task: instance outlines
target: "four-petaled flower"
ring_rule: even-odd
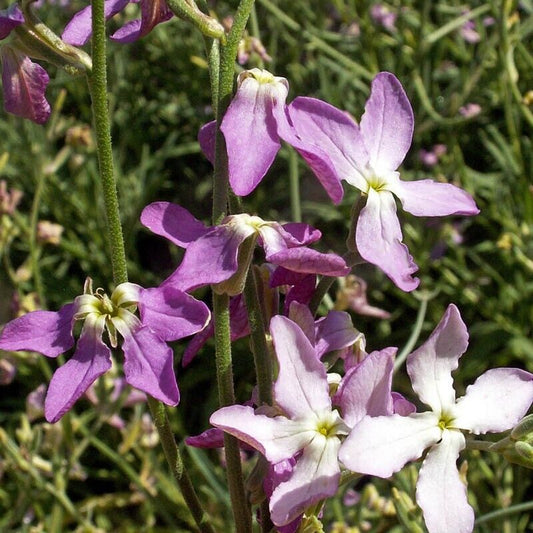
[[[2,65],[2,80],[4,99],[4,108],[8,112],[21,117],[29,119],[39,124],[43,124],[48,120],[51,110],[45,96],[45,92],[49,81],[49,77],[45,69],[36,63],[32,62],[15,38],[9,44],[5,43],[0,46],[0,57]],[[6,39],[19,26],[25,23],[23,14],[16,2],[6,9],[0,11],[0,40]]]
[[[101,338],[106,329],[112,347],[118,346],[117,332],[123,337],[122,348],[125,358],[123,366],[126,382],[170,406],[179,403],[179,393],[173,368],[173,352],[166,342],[176,340],[200,331],[206,324],[210,315],[207,305],[172,287],[165,287],[146,289],[132,283],[119,284],[109,298],[100,288],[93,293],[89,280],[83,294],[57,312],[45,311],[35,311],[9,322],[0,335],[0,350],[29,350],[38,352],[49,357],[55,357],[69,350],[75,344],[72,332],[75,320],[84,320],[82,331],[73,356],[54,373],[49,386],[45,404],[45,417],[50,422],[57,422],[85,392],[96,379],[111,367],[111,351]],[[140,320],[134,313],[138,305]]]
[[[141,222],[155,233],[165,237],[175,244],[187,249],[180,267],[163,283],[187,291],[206,285],[214,285],[215,291],[232,295],[242,292],[245,276],[251,261],[256,239],[263,246],[267,261],[297,272],[310,273],[319,273],[332,276],[346,275],[349,271],[344,260],[335,254],[324,254],[306,246],[318,240],[321,235],[319,231],[305,224],[291,223],[283,225],[243,213],[227,216],[218,226],[207,227],[179,205],[166,202],[156,202],[146,206],[141,215]]]
[[[394,408],[394,401],[390,389],[392,374],[392,350],[388,349],[370,354],[358,367],[354,367],[344,378],[333,400],[330,396],[328,378],[325,367],[319,359],[315,349],[302,330],[293,321],[279,315],[272,318],[270,328],[279,365],[279,372],[273,388],[275,404],[281,411],[274,416],[267,416],[262,408],[255,410],[249,406],[236,405],[221,408],[210,417],[211,424],[233,435],[261,452],[272,465],[295,458],[295,465],[287,476],[273,488],[269,503],[273,523],[277,526],[283,526],[294,520],[309,507],[334,494],[338,487],[340,468],[337,456],[342,437],[366,414],[391,413]],[[334,403],[339,406],[343,419],[337,409],[332,408]]]
[[[457,368],[459,359],[466,350],[468,342],[468,333],[456,307],[452,303],[428,340],[408,357],[407,368],[413,387],[422,402],[430,406],[432,411],[399,416],[364,417],[354,428],[340,449],[339,458],[348,469],[365,474],[387,477],[398,471],[409,461],[416,460],[429,448],[420,470],[416,493],[417,502],[422,508],[426,525],[430,533],[469,533],[473,529],[474,513],[467,501],[467,493],[456,466],[456,461],[461,450],[465,448],[465,437],[463,433],[483,434],[487,432],[500,432],[510,429],[525,415],[533,400],[533,375],[520,369],[502,368],[488,370],[466,389],[466,395],[456,401],[451,372]]]
[[[402,162],[411,144],[414,124],[412,108],[401,84],[393,74],[381,71],[373,80],[371,92],[359,125],[346,113],[322,101],[312,98],[298,97],[287,108],[294,131],[300,142],[315,159],[327,151],[327,156],[323,161],[325,168],[333,167],[339,181],[344,180],[359,189],[367,199],[358,217],[355,235],[355,244],[361,256],[367,261],[378,266],[403,290],[410,291],[417,287],[419,280],[411,275],[418,269],[402,239],[402,233],[396,210],[394,195],[399,198],[405,210],[417,216],[476,215],[479,211],[470,195],[452,184],[436,182],[430,179],[408,182],[401,180],[397,169]],[[299,150],[305,159],[306,154]]]

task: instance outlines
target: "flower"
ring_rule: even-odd
[[[164,0],[140,0],[141,14],[141,19],[134,20],[127,23],[114,33],[110,38],[115,41],[123,43],[130,43],[146,35],[158,24],[168,21],[173,15]],[[92,9],[90,5],[75,14],[67,25],[62,35],[62,39],[67,43],[78,46],[86,45],[92,33]],[[129,4],[137,0],[105,0],[104,7],[106,21],[122,10]]]
[[[66,304],[58,312],[38,311],[31,312],[8,323],[0,335],[0,350],[29,350],[38,352],[49,357],[56,357],[70,349],[75,344],[72,332],[75,320],[85,320],[74,354],[69,361],[56,370],[49,385],[45,403],[45,417],[50,422],[57,422],[85,392],[96,379],[111,367],[111,350],[101,339],[105,328],[112,348],[117,346],[117,331],[123,337],[122,348],[125,358],[124,367],[125,379],[129,384],[169,405],[176,405],[179,401],[179,393],[173,368],[173,354],[166,341],[176,340],[201,330],[209,319],[209,312],[205,304],[172,287],[165,287],[145,289],[133,283],[125,283],[118,285],[109,298],[100,288],[93,292],[91,280],[87,281],[83,295],[77,297],[73,303]],[[138,305],[141,319],[133,313]]]
[[[29,119],[39,124],[44,124],[50,116],[51,108],[45,97],[45,93],[49,80],[48,74],[42,67],[31,60],[15,40],[7,44],[3,44],[0,48],[0,57],[2,65],[2,80],[4,99],[4,107],[7,112]],[[0,40],[4,40],[19,26],[25,23],[23,14],[16,2],[0,12]]]
[[[358,251],[365,260],[380,267],[400,289],[407,291],[415,290],[420,280],[411,276],[418,269],[405,245],[401,242],[403,237],[396,211],[394,195],[399,198],[405,210],[416,216],[475,215],[480,211],[469,194],[449,183],[440,183],[429,179],[410,182],[402,181],[396,170],[403,160],[411,144],[414,124],[413,112],[408,99],[400,83],[392,73],[382,72],[373,79],[371,92],[359,125],[343,111],[317,99],[298,97],[289,105],[287,110],[295,132],[308,153],[314,152],[316,158],[320,154],[313,150],[317,145],[329,155],[324,165],[332,165],[339,181],[343,179],[360,190],[366,198],[366,204],[359,212],[355,233],[355,244]]]
[[[241,292],[251,259],[255,243],[258,239],[265,251],[266,261],[298,272],[309,273],[318,273],[334,276],[347,274],[349,269],[342,258],[334,254],[323,254],[305,246],[320,239],[321,232],[305,224],[292,223],[283,225],[243,213],[226,217],[219,226],[207,227],[179,205],[166,202],[156,202],[146,206],[141,215],[141,222],[155,233],[165,237],[175,244],[187,249],[180,267],[163,283],[175,287],[185,292],[206,285],[214,285],[214,291],[235,295]]]
[[[396,27],[395,25],[398,14],[390,10],[390,8],[383,4],[379,3],[373,5],[370,9],[370,15],[373,21],[376,25],[380,25],[389,31],[392,32],[396,31]]]
[[[333,201],[337,204],[342,199],[343,190],[331,167],[326,153],[318,146],[313,146],[311,152],[307,152],[307,146],[303,146],[291,126],[287,112],[286,100],[289,86],[285,78],[275,76],[265,70],[255,68],[238,74],[237,91],[223,118],[221,125],[227,148],[230,184],[236,195],[245,196],[251,193],[259,184],[270,167],[281,145],[281,139],[289,143],[301,153]],[[215,121],[202,126],[198,137],[201,148],[208,159],[213,163],[214,159]]]
[[[422,509],[429,533],[469,533],[473,529],[474,513],[467,501],[466,487],[461,480],[455,464],[460,451],[466,447],[463,431],[476,434],[505,431],[513,427],[527,411],[533,399],[533,375],[525,371],[511,368],[489,369],[467,388],[465,396],[456,401],[451,372],[457,368],[459,359],[466,350],[468,342],[468,333],[457,308],[451,304],[428,340],[408,357],[407,368],[413,387],[422,402],[430,406],[431,411],[403,416],[393,415],[373,417],[367,415],[354,428],[340,449],[339,458],[346,467],[353,471],[387,478],[400,470],[406,462],[417,459],[429,448],[420,470],[416,493],[417,502]]]
[[[359,366],[350,370],[341,384],[333,400],[330,396],[328,378],[324,365],[320,362],[314,347],[301,329],[292,321],[280,315],[271,318],[270,329],[279,366],[279,373],[273,388],[274,404],[281,410],[273,416],[266,416],[264,407],[255,410],[250,406],[235,405],[221,408],[210,417],[211,424],[233,435],[261,452],[272,465],[295,458],[296,462],[284,479],[275,481],[269,504],[272,521],[277,526],[287,525],[308,508],[336,492],[340,476],[340,468],[337,456],[342,437],[348,433],[351,423],[355,424],[367,413],[391,413],[393,408],[390,387],[392,375],[392,359],[390,349],[369,355]],[[333,407],[333,403],[339,405],[343,417]]]

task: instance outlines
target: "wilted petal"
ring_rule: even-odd
[[[0,349],[13,351],[24,350],[35,351],[49,357],[56,357],[70,349],[74,343],[72,331],[75,309],[75,304],[66,304],[58,312],[44,311],[33,311],[6,324],[0,336]]]
[[[45,92],[50,79],[47,73],[40,65],[33,62],[27,56],[10,46],[3,45],[0,49],[3,68],[2,77],[4,96],[4,104],[5,110],[15,115],[32,120],[38,124],[44,124],[50,116],[50,106],[45,97]]]
[[[293,421],[281,416],[272,418],[259,414],[255,414],[252,407],[239,405],[221,408],[210,416],[210,423],[214,426],[222,429],[228,433],[245,442],[262,453],[268,461],[276,463],[284,459],[288,459],[307,446],[316,434],[316,430],[308,429],[309,423]]]
[[[417,502],[423,511],[425,523],[429,533],[469,533],[473,530],[474,522],[474,511],[468,503],[466,487],[460,478],[456,463],[459,453],[465,446],[465,438],[459,431],[445,430],[442,435],[442,440],[430,449],[421,467],[417,484],[416,495]]]
[[[291,130],[287,128],[279,129],[280,136],[296,148],[315,173],[328,193],[335,203],[339,202],[343,195],[341,180],[348,180],[359,189],[364,190],[365,183],[357,169],[365,166],[368,161],[368,155],[359,128],[355,122],[348,114],[321,100],[305,97],[297,97],[287,108],[290,119],[295,127]]]
[[[401,289],[408,292],[417,288],[419,283],[418,278],[413,278],[412,274],[418,269],[411,256],[406,245],[401,242],[403,237],[400,225],[396,213],[396,206],[394,198],[390,192],[386,191],[377,192],[370,187],[366,206],[362,209],[357,222],[356,233],[356,242],[357,248],[362,257],[369,262],[376,265],[387,274],[392,281]]]
[[[255,189],[270,167],[280,147],[273,110],[277,107],[283,109],[288,91],[288,86],[286,82],[278,81],[283,79],[271,77],[271,81],[259,81],[252,74],[244,73],[244,75],[236,94],[229,107],[221,123],[221,129],[224,135],[227,147],[230,185],[235,193],[240,196],[248,195]]]
[[[217,428],[211,428],[198,435],[192,436],[185,438],[185,443],[189,446],[200,448],[222,448],[224,445],[224,433],[221,429]]]
[[[24,16],[17,3],[13,3],[6,9],[0,10],[0,41],[6,38],[16,26],[24,23]]]
[[[210,311],[204,303],[181,291],[170,286],[161,286],[160,288],[141,289],[139,299],[139,309],[142,323],[147,326],[163,340],[168,341],[174,341],[193,334],[203,329],[209,321]]]
[[[52,423],[58,421],[74,404],[85,392],[96,379],[111,367],[111,354],[109,348],[102,342],[101,337],[104,325],[104,320],[92,321],[89,317],[85,323],[82,333],[78,341],[76,351],[72,358],[55,371],[50,382],[45,402],[45,418]]]
[[[399,181],[393,185],[392,190],[398,197],[402,203],[403,209],[416,216],[436,216],[459,215],[477,215],[479,211],[472,197],[466,192],[458,187],[448,183],[442,183],[431,180],[420,180],[416,181]]]
[[[533,375],[523,370],[512,368],[498,368],[489,370],[483,374],[471,385],[467,387],[465,396],[458,400],[454,411],[455,415],[453,426],[471,431],[476,434],[491,432],[501,432],[512,428],[527,412],[533,401]]]
[[[312,345],[302,331],[295,323],[283,316],[279,315],[272,317],[270,329],[279,363],[279,373],[274,388],[274,394],[278,405],[292,418],[309,416],[309,414],[331,409],[331,403],[328,387],[325,367],[318,358]]]
[[[125,358],[123,367],[126,381],[133,386],[168,405],[176,405],[179,401],[179,393],[173,366],[173,351],[158,336],[147,327],[143,327],[132,333],[124,329],[119,330],[125,339],[122,346]]]
[[[341,441],[335,437],[326,438],[322,435],[317,435],[311,444],[305,448],[302,455],[298,459],[289,479],[281,483],[274,489],[269,503],[272,522],[277,526],[282,526],[288,524],[300,515],[310,506],[333,495],[337,490],[340,476],[340,472],[337,455]]]
[[[373,417],[392,414],[393,410],[393,403],[391,393],[391,388],[394,356],[397,350],[396,348],[387,348],[381,351],[372,352],[360,363],[347,372],[341,383],[333,402],[340,406],[343,419],[346,424],[352,428],[366,415]]]
[[[427,341],[407,357],[407,371],[411,380],[413,388],[422,402],[430,406],[434,412],[440,413],[443,409],[447,410],[451,409],[455,402],[455,392],[453,388],[453,380],[451,374],[458,366],[459,359],[468,346],[468,332],[456,306],[450,304],[441,320]]]
[[[145,207],[142,212],[140,219],[142,224],[156,234],[166,238],[178,246],[186,248],[193,242],[208,232],[210,230],[204,224],[179,205],[168,202],[154,202]]]
[[[414,414],[405,417],[398,415],[371,417],[365,417],[356,425],[342,445],[338,455],[340,460],[350,471],[387,478],[399,470],[408,462],[418,459],[426,448],[434,444],[440,440],[442,431],[438,426],[438,419],[436,415],[430,412]]]
[[[74,16],[66,26],[62,34],[62,40],[69,44],[77,46],[85,45],[90,39],[92,32],[92,7],[88,6],[77,13]],[[106,20],[112,17],[124,8],[131,0],[105,0],[104,5],[104,13]]]
[[[411,144],[414,126],[414,117],[410,103],[401,84],[393,74],[386,72],[381,72],[373,79],[370,96],[365,106],[365,111],[361,119],[360,127],[365,146],[369,154],[370,166],[376,170],[395,170],[402,162]]]

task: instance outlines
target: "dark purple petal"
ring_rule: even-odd
[[[163,341],[174,341],[193,334],[203,329],[209,321],[210,312],[207,306],[184,292],[170,286],[162,286],[158,288],[141,289],[139,297],[139,309],[142,323],[156,333]]]
[[[348,274],[350,270],[343,258],[335,254],[327,254],[316,251],[306,247],[285,249],[273,254],[269,254],[265,257],[270,262],[298,272],[319,274],[331,276],[343,276]]]
[[[403,160],[411,144],[414,126],[414,117],[410,103],[400,82],[393,74],[386,72],[381,72],[373,79],[370,96],[365,106],[365,111],[361,119],[360,128],[370,158],[369,163],[375,169],[396,170]]]
[[[173,353],[166,343],[147,327],[142,327],[131,334],[124,336],[123,349],[125,359],[123,368],[127,383],[168,405],[177,405],[180,398],[173,366]]]
[[[216,125],[216,121],[211,121],[206,124],[200,128],[198,135],[198,140],[201,149],[204,154],[210,163],[214,165],[215,157],[215,145]]]
[[[185,443],[189,446],[200,448],[220,448],[224,447],[224,431],[218,428],[211,428],[198,435],[194,436],[190,436],[185,438]]]
[[[85,392],[96,379],[111,367],[111,354],[109,348],[101,341],[103,322],[101,327],[92,327],[86,324],[79,339],[74,356],[55,372],[49,385],[48,391],[45,402],[45,416],[48,421],[53,423],[59,420]]]
[[[186,210],[179,205],[168,202],[154,202],[145,207],[142,212],[140,219],[142,224],[156,234],[166,238],[178,246],[186,248],[192,243],[210,230]]]
[[[50,116],[50,106],[46,99],[45,94],[49,79],[47,72],[39,65],[33,62],[25,55],[12,47],[5,45],[0,48],[0,54],[3,66],[2,77],[4,96],[4,106],[6,111],[18,116],[29,119],[39,124],[44,124]]]
[[[16,2],[5,9],[0,11],[0,40],[5,39],[15,27],[25,22],[23,14]]]
[[[35,351],[49,357],[56,357],[70,349],[74,343],[72,331],[75,309],[75,305],[71,303],[64,306],[57,312],[45,311],[37,311],[31,312],[6,324],[0,336],[0,349],[17,351],[22,350]]]
[[[351,318],[348,313],[340,311],[330,311],[325,317],[320,319],[315,323],[316,333],[316,343],[315,348],[319,357],[328,352],[349,347],[357,341],[361,334],[353,327]]]
[[[405,398],[404,396],[399,393],[393,391],[391,394],[393,402],[393,412],[402,416],[408,416],[408,415],[416,412],[416,406]]]
[[[298,245],[306,245],[310,244],[319,240],[322,235],[320,231],[307,224],[301,223],[287,223],[282,225],[283,230],[289,234],[290,234],[297,244]]]
[[[62,34],[62,40],[69,44],[77,46],[85,45],[90,39],[92,32],[92,7],[88,6],[77,13],[74,16],[66,26]],[[123,9],[131,0],[106,0],[104,4],[104,12],[106,20],[112,17]]]
[[[245,196],[251,193],[258,185],[270,167],[280,147],[280,143],[273,111],[277,108],[283,109],[287,93],[287,87],[280,82],[262,83],[251,76],[243,80],[222,121],[221,128],[225,138],[228,157],[228,162],[231,188],[238,196]]]
[[[117,42],[125,43],[129,43],[147,35],[156,25],[164,22],[170,19],[173,15],[164,0],[141,0],[141,9],[142,15],[140,20],[135,20],[127,23],[112,35],[111,39]]]

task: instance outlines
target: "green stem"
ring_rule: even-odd
[[[300,188],[298,166],[298,157],[295,150],[291,149],[289,153],[289,170],[290,190],[291,212],[293,222],[302,222]]]
[[[522,513],[533,510],[533,501],[523,503],[514,505],[507,508],[494,511],[486,514],[478,518],[475,522],[476,526],[493,520],[505,518],[517,514]]]
[[[111,250],[114,284],[117,285],[128,280],[126,259],[119,207],[117,188],[114,174],[107,92],[106,38],[105,31],[104,0],[92,0],[92,51],[93,69],[89,77],[89,89],[91,93],[99,159],[99,164]],[[148,403],[158,431],[167,461],[196,523],[203,533],[214,533],[203,510],[189,478],[184,470],[180,454],[163,404],[148,396]]]
[[[190,510],[193,517],[201,532],[206,533],[214,533],[214,530],[210,524],[207,514],[203,510],[197,495],[190,479],[184,468],[183,461],[172,432],[166,411],[166,406],[148,395],[148,402],[151,413],[160,438],[164,453],[173,475],[180,488],[184,498]]]
[[[37,178],[37,184],[32,204],[30,223],[30,255],[33,278],[36,291],[41,305],[43,309],[46,308],[45,293],[43,287],[41,273],[39,264],[40,248],[37,243],[37,230],[40,204],[44,190],[46,175],[47,174],[41,170]]]
[[[92,71],[88,76],[96,135],[97,148],[101,181],[102,185],[111,251],[111,258],[114,283],[118,285],[127,281],[127,267],[117,191],[114,171],[107,92],[107,72],[104,0],[92,0],[92,55],[93,67]]]
[[[265,323],[258,294],[253,265],[248,272],[244,293],[250,328],[250,336],[255,365],[260,405],[266,404],[272,406],[272,369],[271,358],[265,335],[266,331]]]

